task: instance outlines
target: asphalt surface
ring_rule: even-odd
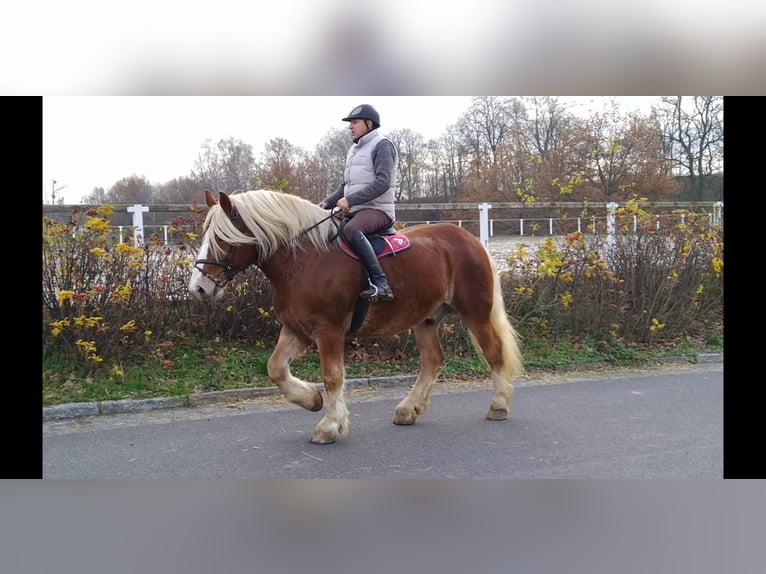
[[[430,408],[412,427],[392,425],[393,410],[408,389],[392,379],[381,385],[366,384],[348,390],[347,399],[351,413],[351,434],[332,445],[312,445],[309,438],[323,413],[310,413],[276,396],[235,398],[193,407],[159,408],[109,414],[47,419],[43,424],[43,478],[592,478],[723,478],[723,358],[707,357],[705,362],[693,365],[682,363],[647,369],[581,373],[518,381],[508,421],[488,421],[484,418],[491,395],[488,381],[474,382],[440,381],[435,389]]]

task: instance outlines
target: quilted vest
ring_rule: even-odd
[[[357,143],[349,148],[346,163],[344,197],[375,181],[372,153],[378,144],[385,138],[376,130],[363,136]],[[398,179],[397,166],[397,161],[395,160],[391,175],[391,186],[381,195],[363,204],[352,206],[350,212],[352,213],[361,209],[370,208],[378,209],[386,213],[393,221],[395,217],[395,209],[394,205],[396,188]]]

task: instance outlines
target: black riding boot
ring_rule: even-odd
[[[355,253],[359,256],[370,277],[370,288],[361,291],[360,296],[365,299],[382,300],[394,299],[394,295],[387,278],[373,249],[369,241],[362,230],[354,230],[350,244]]]

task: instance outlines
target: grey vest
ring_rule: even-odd
[[[360,138],[359,142],[349,148],[346,161],[344,197],[375,181],[374,168],[372,158],[373,151],[380,142],[386,139],[375,130],[375,131]],[[377,197],[370,200],[363,204],[352,206],[349,213],[353,213],[366,208],[372,208],[380,210],[387,214],[391,219],[395,221],[395,209],[394,205],[396,188],[398,180],[397,157],[392,168],[390,187]]]

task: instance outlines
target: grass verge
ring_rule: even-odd
[[[217,344],[203,343],[178,346],[161,357],[150,357],[123,370],[116,367],[109,375],[85,376],[78,374],[78,366],[60,358],[45,358],[43,372],[43,406],[50,406],[68,403],[181,396],[212,391],[271,386],[266,367],[272,350],[243,344]],[[719,333],[710,333],[698,339],[683,339],[673,344],[654,347],[625,347],[620,341],[551,339],[526,341],[521,347],[528,373],[555,372],[597,367],[602,368],[642,367],[660,361],[678,357],[694,362],[700,353],[723,352],[723,340]],[[392,357],[372,354],[357,347],[349,346],[345,353],[346,378],[368,378],[417,374],[419,367],[418,356]],[[472,352],[448,354],[440,375],[461,378],[487,377],[490,372],[485,363]],[[321,382],[321,371],[318,354],[312,349],[290,365],[295,376],[311,382]]]

